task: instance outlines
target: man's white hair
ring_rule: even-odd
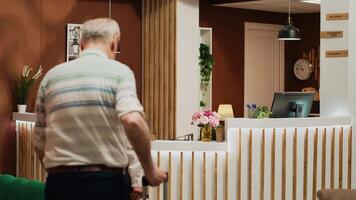
[[[86,42],[91,40],[96,41],[101,41],[107,43],[112,41],[115,35],[120,35],[120,31],[118,23],[115,20],[107,18],[96,18],[98,19],[94,19],[86,21],[83,26],[81,33],[81,42]]]

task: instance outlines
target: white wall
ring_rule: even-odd
[[[348,58],[325,58],[325,51],[330,50],[341,50],[348,49],[349,44],[348,29],[349,21],[326,21],[326,13],[347,13],[349,8],[348,5],[349,0],[328,0],[326,1],[322,1],[321,8],[321,31],[329,31],[340,30],[344,31],[344,37],[336,39],[321,39],[320,46],[320,64],[321,68],[320,75],[321,78],[320,83],[320,97],[321,101],[320,110],[322,116],[341,116],[348,115]]]
[[[349,69],[348,73],[349,77],[349,89],[348,87],[349,95],[349,107],[350,115],[352,118],[352,125],[355,129],[356,127],[356,36],[356,1],[354,0],[350,0],[349,3],[349,11],[350,15],[349,24],[349,35],[351,36],[349,39]],[[354,136],[353,138],[353,151],[355,151],[356,145],[356,139]],[[356,155],[353,155],[353,166],[355,166],[356,156]],[[353,170],[353,177],[356,177],[356,170]],[[356,184],[356,183],[355,179],[353,179],[353,185],[355,188]]]
[[[352,119],[352,125],[355,130],[356,124],[356,37],[356,0],[329,0],[325,1],[322,1],[321,10],[321,31],[344,30],[344,38],[340,39],[321,39],[321,109],[322,116],[349,115]],[[325,50],[337,50],[342,49],[349,50],[349,57],[345,58],[325,58]],[[349,13],[349,21],[326,21],[325,18],[326,13]],[[352,158],[353,162],[352,176],[356,177],[356,156],[354,153]],[[356,145],[356,139],[353,135],[353,151],[355,151]],[[352,187],[356,188],[356,181],[353,177]]]
[[[198,65],[200,33],[199,28],[199,0],[177,0],[177,55],[176,82],[177,86],[176,91],[176,126],[177,136],[188,134],[196,131],[196,128],[190,124],[192,114],[199,110],[199,65]]]

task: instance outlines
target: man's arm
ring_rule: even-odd
[[[167,179],[165,172],[156,167],[152,159],[151,155],[150,132],[147,124],[145,120],[139,112],[130,112],[130,113],[123,115],[120,119],[124,127],[126,134],[140,161],[146,177],[151,185],[155,186],[159,184]]]
[[[32,139],[32,142],[38,157],[41,162],[41,163],[44,168],[43,162],[44,152],[45,138],[46,118],[45,105],[44,98],[45,100],[44,93],[44,89],[41,85],[37,94],[36,102],[35,107],[35,112],[37,120],[36,119],[34,131]]]
[[[143,108],[137,97],[135,79],[133,72],[127,68],[125,72],[122,72],[120,77],[119,77],[116,94],[116,109],[118,117],[124,127],[126,135],[129,140],[139,159],[143,168],[146,177],[150,184],[154,186],[158,185],[166,179],[166,174],[157,167],[156,166],[153,161],[151,155],[150,132],[147,124],[143,116]]]
[[[139,160],[131,145],[128,145],[127,150],[127,154],[129,162],[128,171],[131,178],[131,186],[134,187],[142,187],[142,179],[144,175],[143,169]]]

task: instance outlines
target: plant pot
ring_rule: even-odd
[[[248,109],[248,117],[251,118],[256,118],[255,113],[256,115],[256,109]]]
[[[224,140],[224,129],[223,127],[219,127],[215,129],[216,138],[216,142],[223,142]]]
[[[18,110],[18,112],[21,113],[26,113],[26,111],[27,105],[25,104],[19,104],[18,106],[17,104]]]
[[[203,127],[200,129],[201,141],[206,142],[210,142],[212,139],[212,128],[210,127]]]
[[[201,82],[200,85],[200,89],[203,91],[207,91],[210,83],[208,82]]]

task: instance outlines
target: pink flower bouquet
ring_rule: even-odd
[[[200,111],[193,114],[192,119],[192,123],[190,124],[200,127],[208,127],[217,128],[215,127],[219,126],[221,117],[217,112],[208,110],[204,110],[206,111]]]

